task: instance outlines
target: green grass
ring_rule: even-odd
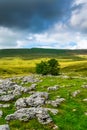
[[[87,112],[87,103],[84,103],[82,100],[85,98],[87,98],[87,89],[82,88],[81,86],[85,83],[87,83],[87,79],[75,78],[71,78],[65,79],[60,76],[54,77],[56,76],[49,77],[51,76],[39,76],[42,81],[37,83],[36,91],[44,92],[44,91],[46,92],[48,87],[51,86],[58,85],[61,87],[56,91],[49,91],[49,99],[51,100],[55,100],[57,97],[58,96],[62,97],[66,99],[61,105],[56,108],[57,109],[59,110],[59,113],[57,115],[53,115],[51,112],[50,115],[55,125],[56,124],[59,128],[59,130],[86,130],[87,126],[87,116],[83,113]],[[44,125],[40,125],[42,124],[38,123],[37,119],[32,119],[34,120],[29,120],[29,122],[24,122],[16,120],[14,121],[10,121],[9,123],[11,130],[31,130],[35,129],[36,130],[51,130],[53,126],[53,122],[52,124]],[[12,114],[15,110],[14,103],[15,101],[12,102],[10,108],[8,109],[3,108],[2,111],[3,109],[4,114],[2,118],[0,118],[0,124],[3,124],[7,122],[4,119],[4,117],[8,114]],[[81,92],[78,96],[74,98],[71,95],[73,91],[78,90],[78,89],[82,91]],[[54,107],[50,105],[44,105],[44,107],[54,108],[56,107]],[[30,84],[26,84],[23,86],[27,87],[31,85]],[[25,94],[21,96],[23,97],[30,96],[26,94]],[[18,81],[18,80],[14,82],[18,82],[16,83],[21,84],[21,81]],[[73,111],[73,109],[76,109],[76,111]]]
[[[59,73],[67,73],[69,75],[79,75],[87,76],[87,50],[67,50],[61,49],[45,49],[37,48],[34,48],[30,49],[8,49],[0,50],[0,77],[11,77],[16,75],[17,76],[24,75],[28,75],[32,73],[35,73],[35,69],[36,63],[40,63],[42,59],[44,61],[49,59],[51,58],[55,58],[57,59],[59,63],[61,68],[61,72]]]
[[[86,130],[87,128],[87,116],[83,113],[87,112],[87,103],[82,102],[83,98],[87,98],[87,89],[84,89],[81,87],[84,83],[87,84],[87,79],[78,77],[79,78],[73,78],[72,76],[83,76],[83,77],[87,76],[87,50],[64,50],[44,49],[37,49],[33,48],[35,49],[14,49],[0,50],[0,78],[12,77],[17,76],[21,76],[28,75],[32,73],[34,74],[35,72],[35,67],[36,63],[40,63],[42,59],[43,61],[47,60],[51,58],[56,58],[58,61],[60,65],[61,69],[60,73],[65,74],[70,76],[69,78],[62,78],[62,76],[61,75],[56,77],[55,76],[49,77],[51,76],[39,76],[42,81],[42,82],[37,83],[36,91],[47,91],[47,87],[57,85],[62,86],[56,91],[50,91],[49,94],[49,99],[51,100],[55,100],[57,96],[58,96],[62,97],[66,99],[66,101],[56,108],[60,111],[59,112],[55,117],[51,112],[50,115],[53,120],[54,124],[58,125],[59,129],[60,130]],[[42,125],[38,123],[37,119],[33,119],[28,122],[25,123],[17,120],[16,121],[12,121],[9,123],[11,130],[49,130],[53,129],[53,123],[48,125]],[[6,115],[11,114],[15,111],[15,107],[14,105],[15,101],[20,97],[16,97],[14,101],[12,102],[10,107],[6,109],[7,108],[2,109],[4,114],[2,118],[0,118],[0,125],[6,123],[5,119]],[[78,89],[82,91],[81,92],[76,98],[71,98],[71,93]],[[32,85],[27,83],[22,86],[28,87]],[[21,84],[21,80],[15,80],[19,85]],[[46,105],[43,107],[47,107],[54,108],[54,107],[50,105]],[[26,97],[30,95],[28,94],[23,94],[22,97]],[[77,109],[74,113],[73,109]]]

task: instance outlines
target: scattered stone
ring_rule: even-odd
[[[45,102],[48,98],[48,93],[44,92],[36,92],[29,97],[25,98],[21,98],[16,101],[15,105],[17,109],[28,107],[29,106],[36,107],[40,106],[39,107],[45,104]]]
[[[81,91],[80,90],[77,90],[71,94],[73,95],[71,96],[76,97]]]
[[[15,102],[16,109],[17,108],[18,109],[27,107],[26,98],[21,98],[19,99]]]
[[[53,130],[58,130],[60,128],[56,125],[54,125]]]
[[[10,94],[8,95],[4,95],[0,96],[0,101],[5,101],[6,102],[11,101],[16,97],[14,95]]]
[[[30,91],[37,89],[36,88],[37,84],[33,84],[29,87]]]
[[[5,124],[6,125],[0,125],[0,130],[10,130],[9,125]]]
[[[83,113],[87,116],[87,112]]]
[[[10,107],[10,104],[0,104],[0,108],[5,108]]]
[[[0,90],[0,95],[6,94],[6,91],[5,91],[1,89]]]
[[[47,91],[48,89],[48,91],[53,90],[54,91],[58,90],[59,86],[57,85],[56,85],[52,87],[48,87]]]
[[[60,76],[64,79],[68,79],[70,77],[66,75],[64,75]]]
[[[57,109],[46,108],[47,111],[49,111],[55,115],[59,112]]]
[[[75,109],[71,110],[74,112],[77,110]]]
[[[2,117],[3,113],[0,109],[0,119]]]
[[[82,88],[86,88],[87,90],[87,85],[82,85]]]
[[[40,79],[33,77],[35,76],[26,76],[22,78],[22,82],[26,83],[24,82],[33,83],[40,81],[38,80]]]
[[[65,99],[63,98],[57,98],[56,100],[52,100],[51,102],[51,100],[47,101],[47,104],[50,104],[55,107],[59,106],[61,103],[65,101]]]
[[[17,120],[17,119],[21,121],[29,121],[29,120],[37,117],[38,121],[42,124],[47,124],[51,122],[52,122],[52,120],[48,113],[46,109],[41,107],[39,108],[40,107],[37,108],[33,107],[31,108],[24,108],[17,110],[14,114],[8,115],[7,115],[5,119],[8,121],[13,120]]]
[[[85,102],[87,102],[87,98],[82,100]]]
[[[3,81],[3,79],[0,79],[0,83],[4,82]]]

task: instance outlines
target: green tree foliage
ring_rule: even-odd
[[[50,74],[53,75],[59,75],[60,67],[60,66],[57,60],[55,59],[51,59],[47,61],[42,61],[38,64],[36,64],[36,73],[44,75]]]

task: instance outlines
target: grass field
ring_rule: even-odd
[[[63,98],[65,98],[65,100],[60,106],[56,107],[54,107],[50,105],[45,105],[42,107],[54,108],[59,110],[57,111],[59,111],[57,115],[53,115],[52,113],[49,113],[53,121],[54,122],[47,125],[43,125],[38,122],[37,119],[32,119],[27,122],[19,121],[18,120],[10,121],[9,124],[11,130],[53,130],[53,123],[59,127],[60,128],[55,130],[86,130],[87,128],[87,115],[84,114],[87,112],[87,102],[85,102],[81,101],[85,98],[87,98],[87,89],[83,88],[82,87],[83,83],[85,85],[87,82],[87,78],[74,78],[68,77],[70,78],[64,78],[61,76],[57,77],[53,76],[40,76],[39,78],[43,81],[41,82],[37,82],[37,84],[36,91],[45,92],[47,92],[47,88],[50,86],[58,85],[61,87],[56,91],[50,91],[49,94],[49,98],[50,100],[54,100],[59,96]],[[2,108],[3,112],[3,115],[1,119],[0,117],[0,125],[6,123],[5,119],[6,115],[14,113],[16,109],[14,105],[14,104],[17,99],[15,99],[15,100],[11,102],[11,106],[8,108],[10,109]],[[69,96],[75,91],[78,90],[79,90],[82,92],[75,97]],[[20,80],[16,80],[17,84],[21,85],[21,81]],[[21,96],[24,97],[30,96],[29,94],[25,94]],[[27,83],[28,84],[24,84],[25,87],[29,87],[31,85]],[[20,98],[19,96],[18,98]],[[10,103],[9,101],[8,103]]]
[[[58,61],[60,65],[61,69],[60,73],[67,73],[69,75],[82,75],[87,76],[87,50],[62,50],[46,49],[16,49],[13,49],[9,50],[0,50],[0,77],[7,77],[17,75],[27,75],[31,73],[35,73],[35,69],[36,63],[38,63],[42,60],[44,61],[49,59],[52,58],[56,58]]]
[[[51,91],[49,92],[49,96],[50,100],[54,100],[59,96],[63,98],[65,98],[65,102],[56,108],[60,112],[56,115],[51,114],[53,113],[49,113],[55,125],[59,127],[60,128],[55,130],[86,130],[87,128],[87,115],[84,113],[87,113],[87,102],[83,102],[82,100],[86,98],[87,98],[87,89],[82,88],[81,86],[83,85],[87,85],[87,77],[86,79],[87,73],[87,50],[67,50],[39,49],[35,49],[35,48],[30,50],[26,49],[22,49],[0,50],[0,78],[12,77],[17,76],[22,76],[29,75],[33,73],[35,76],[35,68],[36,64],[41,62],[41,60],[46,61],[44,60],[48,60],[51,58],[56,58],[58,61],[60,65],[61,71],[60,69],[60,74],[63,74],[56,77],[57,76],[39,76],[40,80],[42,80],[42,82],[37,82],[37,84],[36,91],[45,92],[43,91],[47,92],[47,88],[50,86],[58,85],[62,87],[57,90],[58,91]],[[53,130],[53,124],[43,125],[38,122],[37,119],[33,119],[28,122],[19,121],[17,120],[9,122],[10,129],[13,130]],[[4,108],[0,108],[3,112],[3,115],[1,119],[0,117],[0,125],[7,123],[5,120],[6,115],[14,113],[16,109],[14,105],[15,101],[21,97],[17,97],[14,101],[7,103],[11,103],[11,105],[8,109]],[[76,90],[80,90],[82,92],[75,97],[75,98],[70,95]],[[42,107],[54,108],[54,107],[50,105],[46,105]],[[21,85],[21,81],[20,80],[16,80],[15,82],[20,85]],[[25,82],[24,87],[28,87],[32,84],[26,84]],[[25,94],[21,96],[24,97],[30,96],[30,94]],[[69,77],[64,79],[63,75],[69,75]],[[0,102],[0,103],[4,103],[2,102]]]

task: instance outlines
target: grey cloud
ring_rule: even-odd
[[[23,29],[27,29],[31,32],[38,32],[43,31],[43,30],[48,28],[55,23],[59,21],[64,20],[66,19],[70,12],[71,2],[74,0],[0,0],[0,26],[2,26],[14,28]]]

